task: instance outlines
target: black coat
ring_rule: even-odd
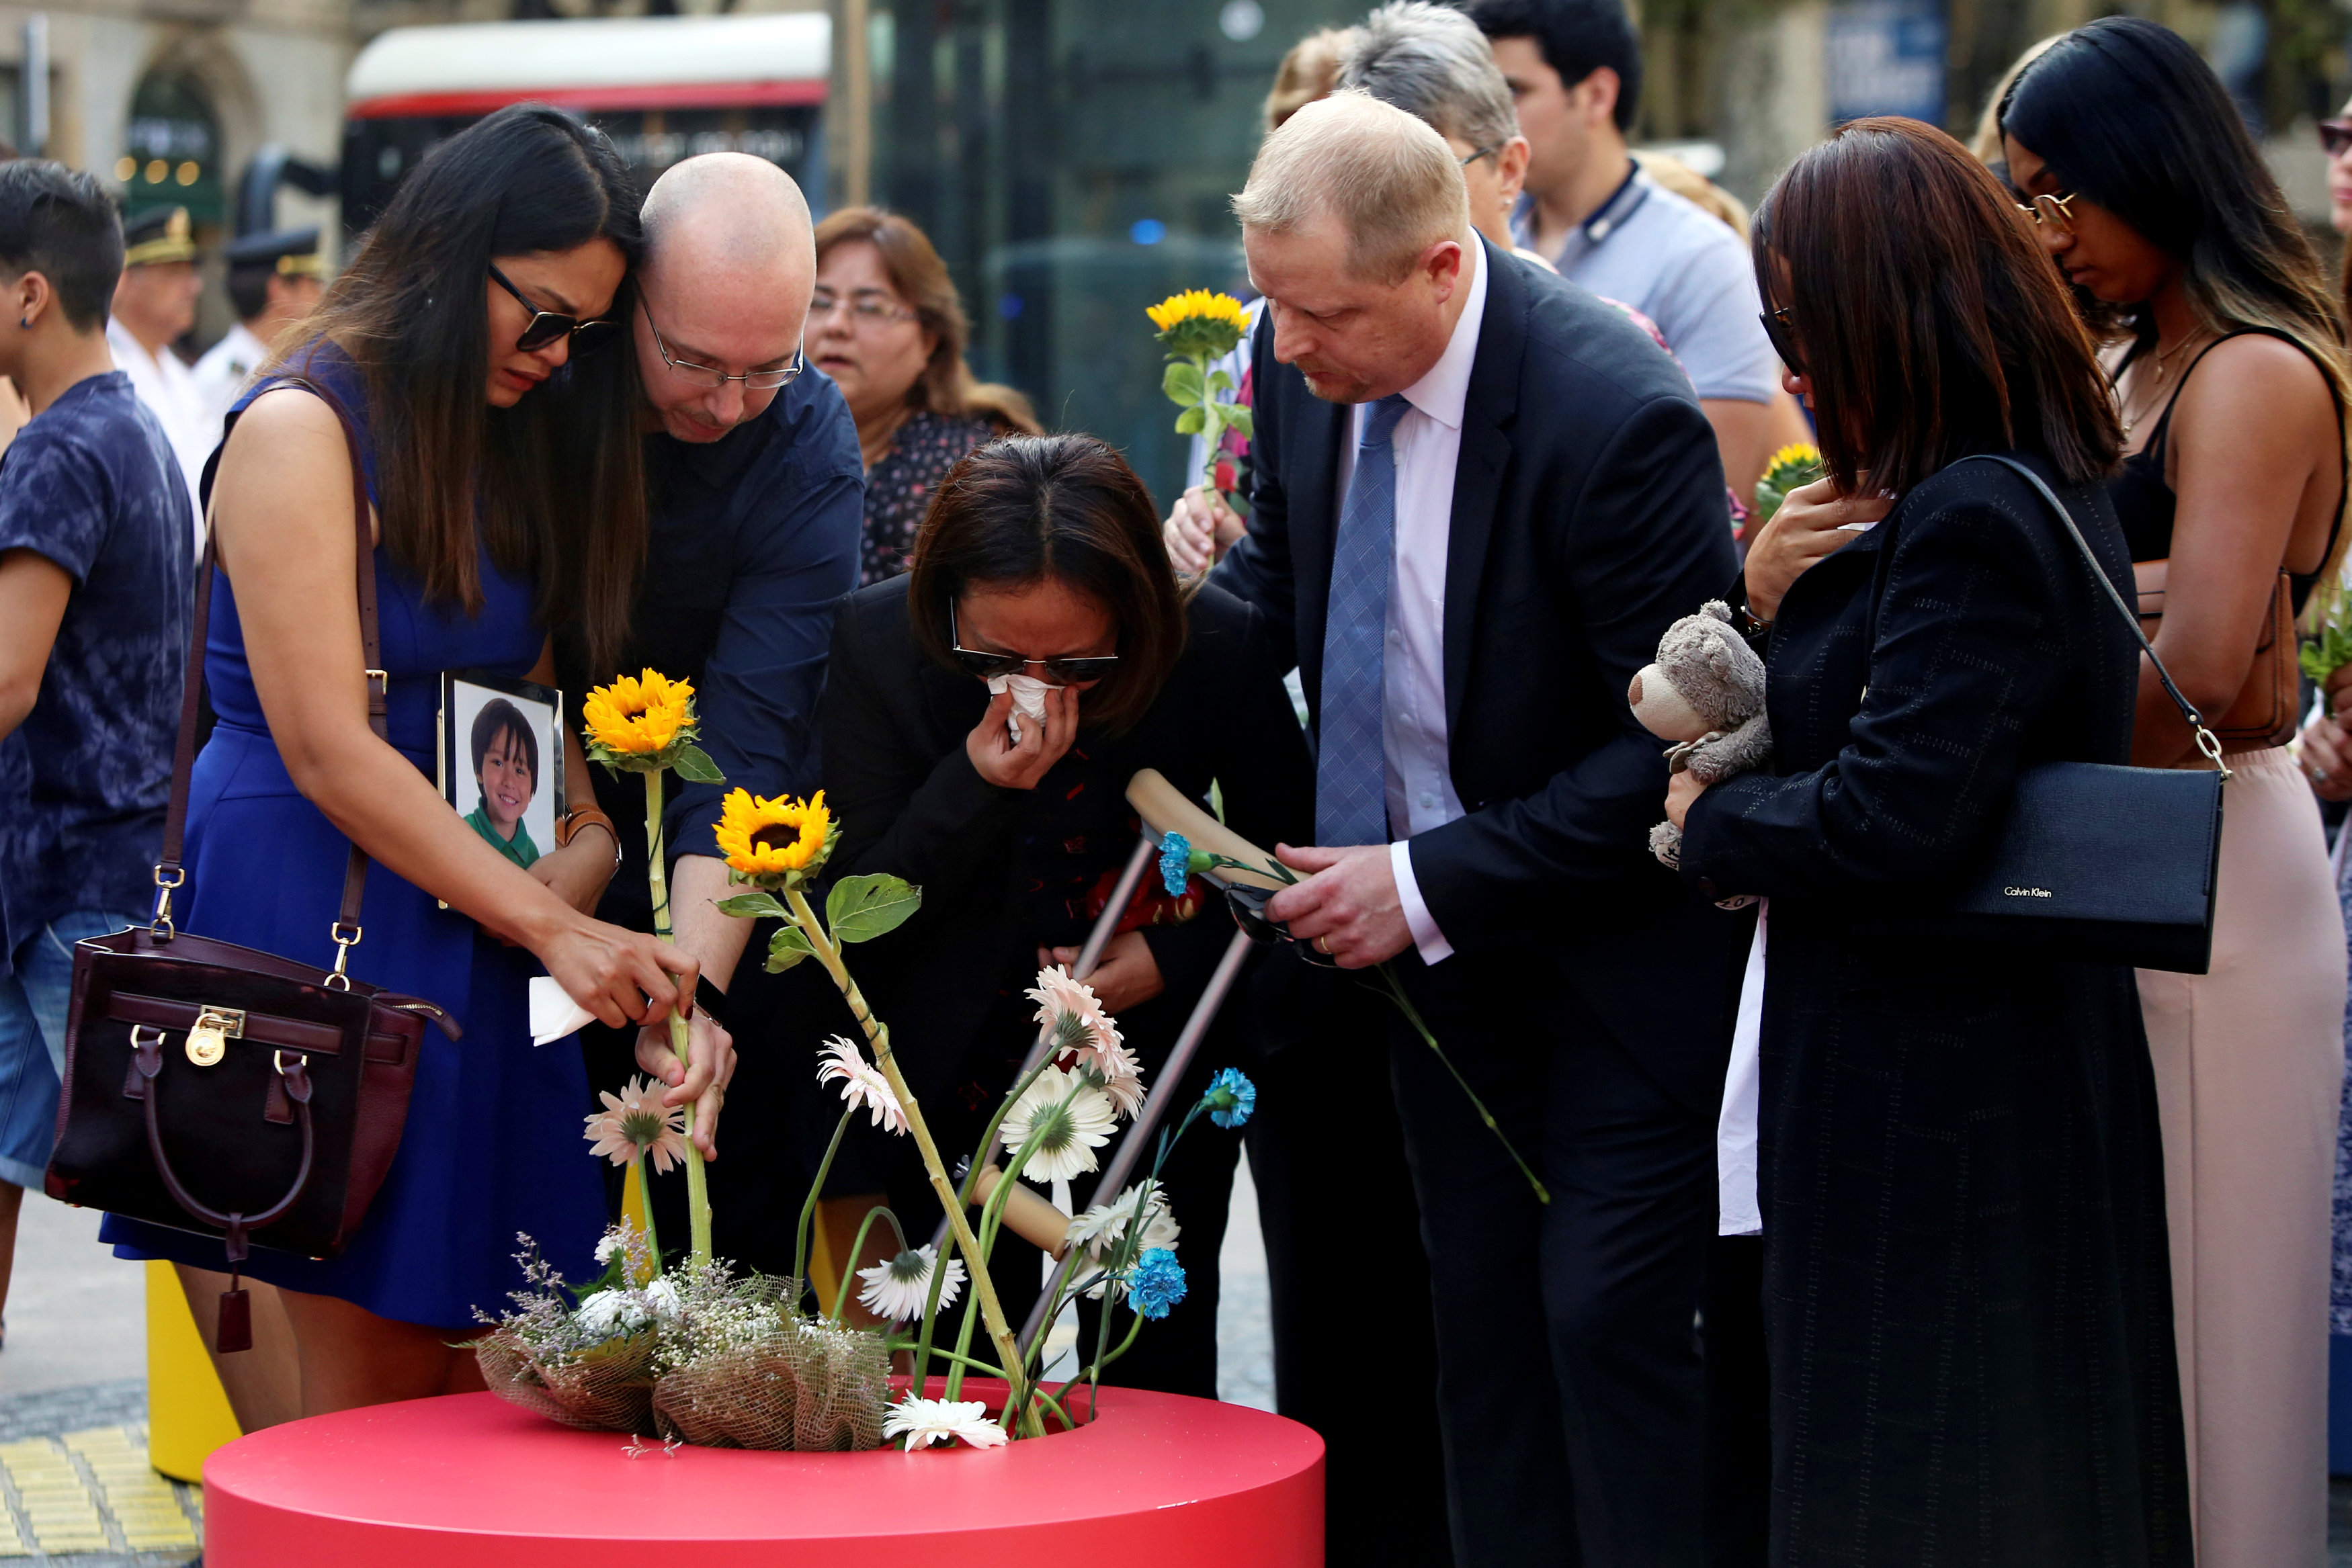
[[[885,871],[921,886],[921,910],[896,932],[856,947],[851,960],[862,989],[885,1023],[919,1097],[939,1087],[963,1061],[991,1016],[1034,976],[1036,946],[1082,943],[1087,922],[1059,909],[1041,907],[1028,873],[1042,862],[1063,867],[1073,858],[1096,876],[1114,875],[1134,848],[1139,826],[1123,793],[1134,772],[1151,766],[1197,800],[1218,781],[1228,823],[1265,848],[1309,836],[1312,787],[1305,743],[1258,614],[1210,587],[1191,601],[1186,650],[1157,701],[1128,733],[1112,738],[1083,727],[1071,751],[1030,791],[991,786],[971,767],[964,744],[990,701],[984,682],[933,664],[915,643],[907,613],[908,577],[867,586],[844,601],[835,622],[827,690],[822,706],[824,789],[842,832],[826,876]],[[1191,1009],[1235,928],[1223,906],[1212,903],[1189,923],[1144,928],[1168,990],[1118,1020],[1150,1066]]]
[[[1465,408],[1448,541],[1443,640],[1449,770],[1465,816],[1411,839],[1414,877],[1435,923],[1459,954],[1536,967],[1543,984],[1569,985],[1621,1039],[1642,1042],[1644,1066],[1676,1097],[1711,1116],[1719,1092],[1745,922],[1689,903],[1645,847],[1667,782],[1661,745],[1631,714],[1624,693],[1669,624],[1716,596],[1737,568],[1713,434],[1681,372],[1622,312],[1576,287],[1484,244],[1488,291]],[[1311,712],[1318,716],[1334,546],[1337,466],[1351,409],[1315,398],[1297,371],[1277,364],[1261,323],[1251,527],[1212,579],[1265,611],[1297,661]]]
[[[1740,777],[1707,790],[1687,814],[1682,873],[1699,891],[1770,894],[1759,1132],[1774,1451],[1773,1560],[1777,1564],[2185,1563],[2190,1555],[2156,1101],[2132,971],[2055,961],[2023,946],[1970,946],[1938,939],[1924,913],[1987,852],[2021,768],[2047,760],[2126,762],[2139,664],[2135,642],[2059,524],[2021,478],[1988,462],[1948,467],[1904,497],[1887,520],[1812,567],[1787,592],[1767,645],[1775,773]],[[2073,492],[2069,506],[2116,583],[2129,590],[2129,559],[2104,496]],[[1876,645],[1864,646],[1871,593],[1883,582]]]

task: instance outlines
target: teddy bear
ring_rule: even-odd
[[[1734,628],[1732,612],[1723,601],[1710,601],[1698,612],[1673,622],[1660,641],[1655,661],[1637,673],[1628,689],[1628,701],[1635,716],[1653,733],[1673,744],[1667,751],[1670,773],[1687,769],[1709,786],[1753,768],[1770,758],[1771,739],[1765,706],[1766,675],[1762,660]],[[1678,866],[1683,834],[1670,821],[1653,828],[1648,843],[1658,861],[1670,867]]]

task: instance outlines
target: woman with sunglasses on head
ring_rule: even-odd
[[[1259,613],[1214,587],[1181,590],[1161,548],[1153,500],[1115,450],[1089,435],[1010,438],[978,449],[950,472],[926,515],[911,572],[860,590],[839,611],[823,710],[824,780],[842,838],[826,874],[893,873],[922,887],[922,909],[897,932],[859,946],[856,971],[950,1160],[971,1151],[1036,1036],[1035,1005],[1024,995],[1044,965],[1072,966],[1138,841],[1139,825],[1124,794],[1134,773],[1152,767],[1196,801],[1217,787],[1225,821],[1267,851],[1308,831],[1313,789],[1303,737]],[[1156,1073],[1236,928],[1213,889],[1172,899],[1153,873],[1135,892],[1088,981],[1143,1064],[1147,1092],[1173,1093],[1169,1128],[1244,1041],[1237,998],[1180,1086],[1160,1083]],[[1239,1142],[1205,1125],[1184,1138],[1165,1172],[1191,1290],[1182,1309],[1146,1333],[1117,1369],[1117,1381],[1214,1397],[1216,1262]],[[941,1216],[905,1139],[864,1139],[885,1170],[893,1209],[913,1241],[927,1239]],[[1038,1294],[1037,1253],[1007,1236],[993,1258],[997,1287],[1016,1320]],[[1082,1175],[1073,1186],[1076,1207],[1110,1200]],[[847,1027],[846,1013],[824,1014],[819,1030]]]
[[[490,847],[443,798],[434,780],[442,672],[479,669],[552,684],[548,629],[576,616],[608,657],[626,618],[644,538],[634,359],[608,350],[637,241],[637,198],[608,140],[555,110],[526,105],[501,110],[440,145],[408,176],[293,348],[236,403],[209,497],[216,563],[205,671],[219,721],[194,768],[186,835],[185,928],[324,968],[343,956],[354,977],[440,1004],[464,1026],[462,1045],[426,1030],[398,1153],[350,1248],[325,1262],[269,1250],[264,1229],[243,1272],[278,1288],[299,1370],[289,1383],[261,1318],[260,1351],[221,1359],[243,1425],[482,1386],[465,1339],[521,1284],[515,1236],[528,1232],[565,1278],[593,1279],[604,1212],[600,1175],[580,1138],[588,1093],[577,1049],[531,1046],[525,986],[541,967],[606,1023],[649,1022],[691,1001],[695,964],[675,948],[590,917],[616,855],[609,827],[584,826],[526,870]],[[219,1240],[110,1218],[101,1233],[124,1257],[172,1259],[203,1326],[211,1328],[225,1260]],[[364,669],[347,418],[368,494],[383,672]],[[352,847],[371,862],[355,930],[336,918]],[[647,1061],[683,1104],[719,1064]],[[380,679],[387,721],[382,737],[370,726],[370,686]],[[565,741],[576,779],[585,768],[573,733]]]
[[[2144,971],[2139,984],[2161,1105],[2179,1358],[2195,1489],[2198,1560],[2210,1568],[2318,1560],[2326,1531],[2327,1237],[2344,1043],[2346,942],[2311,788],[2284,747],[2301,703],[2288,618],[2343,561],[2348,375],[2329,283],[2219,79],[2184,39],[2147,20],[2111,16],[2069,33],[2018,76],[2000,110],[2010,178],[2088,317],[2119,340],[2111,361],[2127,453],[2110,495],[2137,562],[2156,652],[2230,753],[2211,971],[2202,977]],[[2133,756],[2140,765],[2207,767],[2150,667],[2142,667]]]
[[[1956,941],[1935,920],[1938,904],[1985,864],[2022,771],[2047,761],[2123,763],[2132,742],[2137,643],[2109,591],[2130,581],[2121,532],[2100,488],[2117,461],[2121,434],[2091,341],[2006,191],[1956,140],[1911,120],[1861,119],[1799,158],[1758,209],[1752,251],[1794,391],[1813,408],[1833,488],[1891,498],[1889,509],[1791,576],[1748,571],[1747,607],[1766,659],[1771,765],[1708,787],[1677,773],[1666,813],[1682,826],[1681,874],[1701,897],[1767,896],[1734,1053],[1761,1056],[1756,1121],[1773,1452],[1769,1554],[1776,1565],[2188,1564],[2187,1493],[2171,1340],[2156,1103],[2130,969],[2067,960],[2030,946]],[[2024,476],[1990,457],[2014,460],[2055,491],[2099,567]]]
[[[1010,387],[977,382],[964,359],[970,327],[947,268],[923,231],[901,215],[874,207],[852,207],[830,214],[816,228],[817,277],[807,325],[808,360],[835,381],[852,411],[867,474],[860,581],[867,585],[908,570],[919,525],[942,477],[966,453],[1003,434],[1041,433],[1028,399]]]

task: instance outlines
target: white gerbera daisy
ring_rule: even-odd
[[[888,1409],[883,1431],[885,1440],[905,1437],[908,1452],[939,1442],[959,1439],[975,1448],[1003,1447],[1008,1437],[1003,1427],[987,1418],[985,1403],[978,1401],[949,1401],[908,1397]]]
[[[1055,1058],[1073,1058],[1072,1066],[1093,1068],[1121,1115],[1131,1116],[1141,1107],[1140,1066],[1123,1043],[1123,1036],[1089,986],[1072,977],[1061,966],[1053,966],[1039,971],[1038,985],[1024,994],[1040,1004],[1034,1020],[1054,1030]]]
[[[820,1051],[819,1083],[838,1081],[843,1083],[842,1095],[846,1105],[855,1108],[862,1103],[871,1109],[873,1124],[901,1134],[908,1132],[908,1119],[887,1079],[877,1069],[867,1063],[854,1043],[845,1037],[835,1036]]]
[[[1092,1150],[1107,1143],[1117,1128],[1111,1097],[1101,1088],[1076,1072],[1050,1067],[1042,1071],[1006,1113],[1000,1133],[1005,1151],[1016,1154],[1034,1133],[1042,1135],[1020,1174],[1034,1180],[1068,1179],[1098,1167]]]
[[[858,1299],[876,1316],[897,1323],[920,1320],[928,1305],[936,1251],[933,1246],[928,1244],[857,1272],[863,1283]],[[943,1312],[953,1305],[966,1278],[965,1265],[958,1259],[950,1258],[940,1287],[940,1308]]]
[[[632,1075],[618,1097],[610,1092],[599,1092],[605,1110],[585,1116],[586,1135],[592,1142],[591,1155],[607,1157],[618,1166],[649,1155],[657,1172],[667,1174],[674,1164],[684,1165],[687,1152],[684,1132],[685,1106],[663,1107],[660,1098],[667,1087]]]
[[[1073,1220],[1069,1230],[1070,1245],[1082,1252],[1085,1270],[1107,1270],[1126,1237],[1140,1191],[1140,1184],[1125,1190],[1114,1203],[1096,1206]],[[1181,1231],[1170,1211],[1164,1187],[1155,1186],[1150,1203],[1146,1206],[1143,1230],[1134,1255],[1157,1248],[1173,1251]],[[1089,1299],[1101,1300],[1110,1281],[1098,1277],[1086,1293]],[[1124,1295],[1123,1281],[1118,1287]]]

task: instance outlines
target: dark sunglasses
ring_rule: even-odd
[[[2352,120],[2336,119],[2320,121],[2316,128],[2322,147],[2328,157],[2340,156],[2352,147]]]
[[[1806,374],[1801,358],[1796,349],[1790,309],[1784,307],[1767,310],[1759,315],[1764,330],[1776,353],[1789,370],[1799,375]]]
[[[513,345],[518,350],[528,352],[541,350],[569,335],[572,352],[585,351],[609,340],[616,322],[602,318],[584,320],[572,315],[541,309],[493,264],[488,267],[488,276],[532,314]]]
[[[1042,665],[1050,676],[1066,685],[1105,678],[1118,662],[1118,655],[1061,657],[1034,660],[1019,653],[1004,653],[969,650],[961,646],[953,602],[950,602],[951,649],[961,667],[973,675],[985,679],[1019,673],[1034,663]]]
[[[1321,951],[1311,943],[1296,937],[1283,925],[1265,917],[1265,909],[1273,894],[1269,890],[1235,884],[1218,883],[1236,925],[1255,944],[1289,943],[1300,958],[1312,966],[1335,969],[1339,967],[1336,958]]]

